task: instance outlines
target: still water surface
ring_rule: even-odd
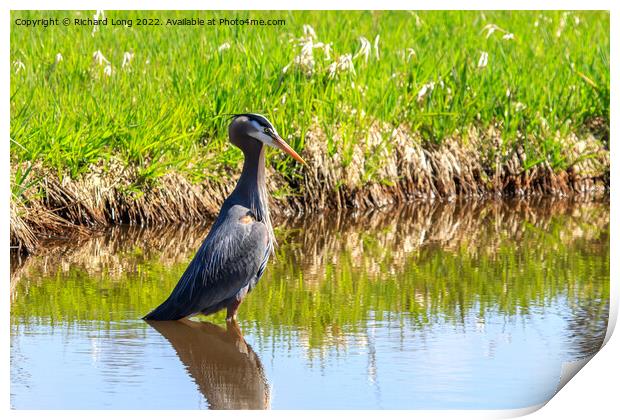
[[[600,347],[606,329],[609,300],[609,204],[604,201],[544,200],[415,204],[384,213],[318,215],[280,224],[277,254],[258,286],[241,306],[239,325],[226,325],[222,314],[188,321],[147,323],[139,319],[168,295],[210,227],[188,226],[163,229],[118,228],[79,243],[50,246],[43,255],[13,262],[11,285],[11,403],[13,408],[194,409],[209,408],[478,409],[521,408],[546,401],[555,393],[563,363],[590,355]]]

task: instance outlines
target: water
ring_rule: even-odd
[[[605,334],[609,301],[609,206],[607,201],[544,200],[528,201],[461,202],[444,204],[416,204],[388,212],[311,216],[281,224],[277,234],[280,246],[262,281],[241,306],[239,324],[226,326],[222,314],[179,323],[169,322],[148,324],[139,319],[167,296],[210,227],[190,226],[161,229],[118,228],[75,244],[50,244],[41,256],[13,262],[11,285],[11,403],[13,408],[199,409],[203,408],[484,409],[519,408],[544,402],[555,393],[563,362],[585,357],[598,350]]]

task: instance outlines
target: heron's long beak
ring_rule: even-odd
[[[276,133],[271,133],[271,136],[274,142],[274,145],[283,151],[302,164],[307,166],[307,163]]]

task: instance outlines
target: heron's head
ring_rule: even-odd
[[[229,134],[231,142],[242,150],[246,154],[255,150],[256,146],[263,144],[280,149],[302,164],[307,164],[281,137],[277,132],[275,128],[267,118],[259,114],[244,113],[246,114],[234,114],[229,127]]]

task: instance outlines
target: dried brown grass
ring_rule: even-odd
[[[268,167],[268,187],[270,191],[301,191],[278,199],[274,207],[275,216],[328,209],[356,208],[361,210],[382,207],[415,199],[454,199],[459,196],[508,195],[562,195],[605,191],[609,186],[609,152],[602,143],[590,134],[580,138],[573,134],[561,140],[567,164],[566,170],[554,171],[547,161],[526,169],[527,157],[522,147],[504,148],[499,130],[493,126],[484,131],[472,127],[464,134],[445,139],[440,145],[429,144],[406,127],[391,127],[386,124],[374,124],[365,137],[354,143],[352,150],[338,150],[333,154],[329,154],[327,137],[317,123],[307,134],[303,153],[309,165],[303,171],[303,179],[290,180]],[[77,237],[109,224],[155,225],[208,220],[216,215],[222,202],[234,187],[233,176],[220,176],[196,185],[179,173],[171,171],[151,185],[142,185],[138,192],[139,176],[135,170],[114,160],[104,165],[94,165],[77,180],[66,176],[61,179],[54,173],[36,164],[28,176],[41,180],[11,201],[11,246],[25,253],[32,253],[41,241],[53,237]],[[332,140],[339,144],[337,137]]]
[[[466,134],[445,139],[440,145],[426,144],[420,136],[403,127],[392,127],[376,124],[369,131],[368,135],[355,144],[350,161],[345,161],[342,154],[328,155],[326,137],[317,125],[307,136],[304,150],[310,167],[304,174],[306,193],[304,197],[305,208],[309,210],[328,207],[341,208],[347,207],[364,208],[380,207],[417,198],[453,198],[457,196],[508,195],[561,195],[605,190],[608,186],[609,152],[600,141],[590,135],[580,139],[574,134],[560,140],[564,146],[564,157],[568,164],[567,169],[556,171],[545,161],[527,169],[527,156],[521,146],[501,152],[503,148],[501,134],[495,126],[484,131],[471,127]],[[371,170],[373,174],[373,181],[365,182],[364,177]]]

